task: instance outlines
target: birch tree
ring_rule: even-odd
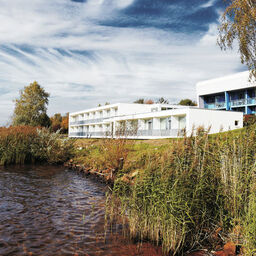
[[[15,100],[15,107],[13,116],[13,120],[12,124],[15,126],[20,125],[43,126],[50,126],[50,120],[47,114],[46,114],[48,102],[49,93],[45,92],[45,90],[36,82],[32,82],[29,86],[25,86],[23,90],[20,91],[20,97]]]
[[[247,65],[250,72],[250,76],[252,79],[253,75],[256,79],[256,0],[228,0],[228,5],[222,17],[222,21],[219,27],[218,43],[222,50],[232,49],[235,43],[238,42],[239,51],[241,60],[242,63]]]

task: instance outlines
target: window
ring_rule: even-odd
[[[181,130],[186,128],[186,116],[182,116],[180,117],[179,118],[179,129],[181,129]]]
[[[245,94],[241,92],[239,94],[239,99],[244,99],[245,98]]]
[[[171,130],[172,129],[171,126],[171,118],[172,117],[168,118],[168,129]]]
[[[153,120],[151,119],[152,120],[148,120],[148,130],[152,130],[153,128]]]
[[[160,118],[160,124],[161,130],[166,130],[167,128],[167,122],[166,118]]]
[[[208,104],[215,103],[215,97],[213,96],[207,96],[209,97],[205,97],[205,102]]]
[[[250,98],[254,98],[255,96],[255,89],[250,89],[248,90],[247,91],[248,97]]]
[[[167,117],[169,118],[160,118],[160,129],[163,130],[171,130],[171,117]]]
[[[239,122],[238,120],[235,120],[235,126],[238,126]]]

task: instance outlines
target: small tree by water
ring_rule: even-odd
[[[23,90],[20,91],[20,97],[15,100],[15,106],[14,113],[12,119],[12,123],[14,126],[23,125],[37,126],[50,127],[50,120],[47,114],[47,108],[49,95],[36,81],[27,86],[25,86]]]

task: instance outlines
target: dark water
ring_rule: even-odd
[[[15,167],[0,168],[0,255],[55,255],[88,255],[92,256],[97,255],[128,255],[158,255],[155,249],[149,245],[144,246],[138,251],[137,246],[126,240],[120,235],[112,235],[109,229],[106,230],[106,237],[104,232],[105,200],[105,194],[107,187],[94,180],[81,176],[74,172],[63,169],[63,167],[36,166],[27,166],[20,168]]]

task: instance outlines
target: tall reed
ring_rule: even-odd
[[[187,137],[173,141],[167,148],[160,153],[156,151],[150,152],[145,156],[140,168],[140,173],[129,187],[123,179],[117,179],[114,185],[112,199],[108,199],[108,211],[128,220],[130,237],[142,240],[147,239],[162,245],[164,252],[172,255],[179,254],[196,249],[214,246],[213,234],[219,226],[223,231],[223,236],[226,241],[236,239],[231,235],[238,226],[241,231],[242,239],[233,242],[241,244],[248,255],[256,248],[255,239],[256,225],[255,221],[256,213],[255,177],[256,171],[255,159],[256,153],[256,133],[255,126],[251,126],[239,132],[232,132],[209,136],[207,131],[198,128],[196,136]]]
[[[35,160],[31,152],[31,146],[36,136],[37,132],[35,127],[23,126],[16,127],[4,128],[5,127],[0,128],[0,165],[13,164],[11,163],[18,164],[23,164],[26,162],[32,162]]]
[[[61,139],[60,134],[52,134],[46,128],[40,129],[36,127],[24,126],[18,126],[16,127],[12,127],[6,128],[4,127],[0,128],[0,165],[17,164],[33,163],[37,161],[43,162],[54,163],[58,163],[63,162],[67,160],[72,156],[72,152],[73,146],[71,142],[67,140]]]

